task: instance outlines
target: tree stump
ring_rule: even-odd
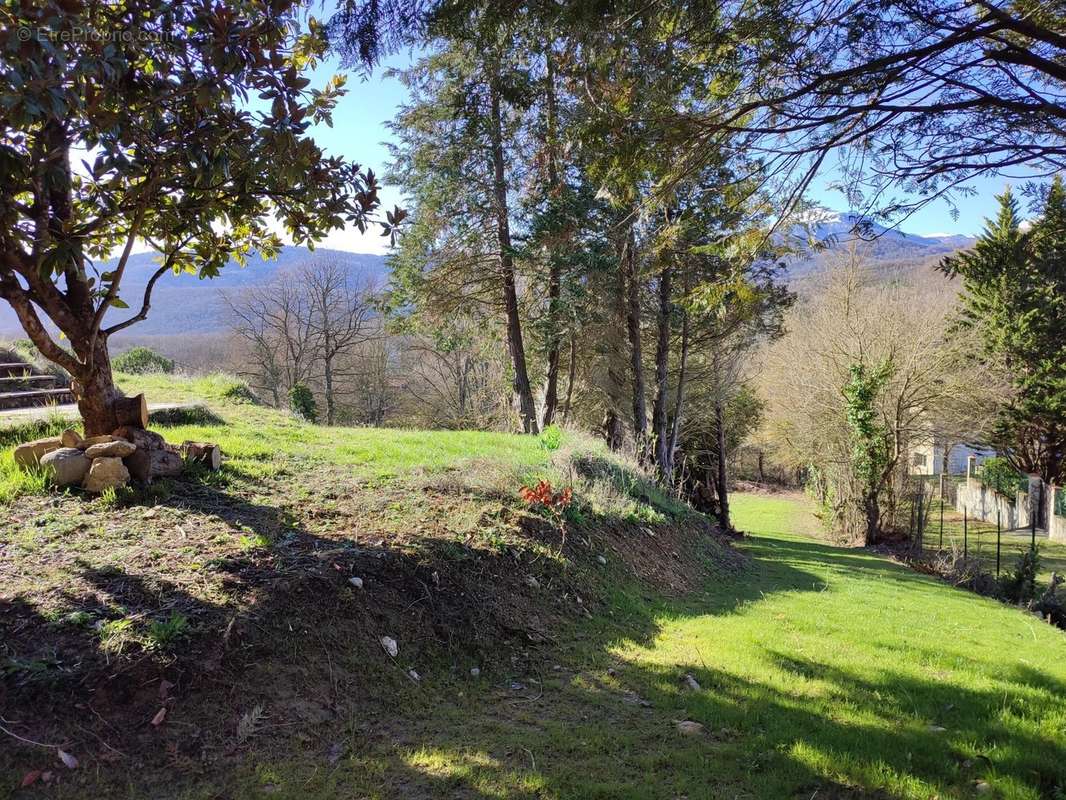
[[[148,424],[148,410],[145,396],[143,393],[133,397],[124,397],[114,400],[113,406],[116,419],[120,426],[125,426],[146,429]]]
[[[203,464],[213,471],[219,471],[221,464],[221,449],[217,444],[211,443],[186,441],[181,446],[180,451],[186,460],[192,463]]]

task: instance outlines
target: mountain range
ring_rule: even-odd
[[[384,256],[318,248],[312,252],[302,247],[283,247],[276,259],[269,260],[250,255],[244,268],[232,261],[215,279],[201,279],[191,274],[166,274],[154,287],[148,318],[127,330],[131,337],[218,332],[227,328],[227,308],[223,299],[223,293],[250,287],[267,285],[280,273],[312,258],[324,258],[337,261],[355,274],[382,285],[389,276]],[[104,324],[120,321],[135,313],[140,307],[145,287],[158,266],[157,254],[148,252],[130,256],[119,294],[131,309],[109,309]],[[19,323],[13,311],[6,303],[0,302],[0,335],[21,335]],[[97,266],[101,272],[112,267],[113,261]]]
[[[826,211],[808,221],[808,234],[817,241],[827,245],[826,249],[804,256],[794,257],[789,263],[789,274],[794,277],[811,272],[840,252],[854,247],[860,257],[876,268],[917,266],[927,264],[961,249],[972,247],[976,240],[972,237],[955,234],[918,235],[866,222],[857,214]],[[861,233],[856,230],[862,224]]]
[[[384,256],[318,248],[311,252],[304,247],[284,247],[276,259],[268,260],[252,255],[244,268],[232,262],[217,278],[202,280],[192,274],[166,275],[156,284],[149,317],[128,330],[127,338],[218,333],[227,327],[227,313],[222,294],[246,287],[267,285],[279,273],[312,258],[328,258],[340,262],[355,274],[378,284],[384,284],[389,276]],[[815,270],[834,254],[854,244],[865,260],[876,268],[887,272],[924,267],[957,250],[971,246],[975,240],[970,237],[949,234],[922,236],[872,225],[860,235],[853,232],[859,219],[856,214],[825,212],[807,224],[815,239],[828,245],[826,249],[807,256],[792,258],[789,263],[789,277],[798,279]],[[108,323],[124,319],[139,308],[145,286],[157,266],[156,253],[142,253],[130,256],[120,294],[132,310],[111,309],[107,317]],[[12,309],[0,301],[0,335],[22,337],[21,329]],[[103,264],[98,269],[105,270],[110,264]]]

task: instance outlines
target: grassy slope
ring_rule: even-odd
[[[406,680],[375,647],[363,645],[337,614],[375,614],[387,587],[370,584],[365,606],[319,594],[322,613],[304,639],[310,612],[297,608],[258,615],[256,626],[297,632],[263,649],[222,699],[207,691],[218,679],[178,678],[182,693],[159,732],[140,722],[141,737],[176,750],[166,768],[87,756],[92,739],[75,741],[86,767],[124,776],[129,796],[151,796],[463,798],[965,798],[986,787],[993,798],[1056,798],[1066,785],[1066,650],[1064,635],[1020,612],[957,590],[865,552],[834,548],[810,536],[818,529],[801,498],[740,495],[735,500],[736,523],[753,534],[739,545],[751,558],[741,571],[719,570],[680,599],[635,578],[608,548],[609,566],[566,569],[540,544],[522,541],[505,520],[492,532],[522,475],[556,474],[551,458],[529,438],[496,435],[314,429],[253,406],[214,403],[223,420],[164,427],[167,437],[216,439],[232,457],[209,504],[155,498],[192,539],[204,528],[202,543],[153,540],[150,553],[130,552],[129,530],[102,529],[93,536],[114,538],[96,552],[72,522],[81,507],[69,500],[38,525],[42,512],[25,497],[12,507],[24,523],[8,544],[33,553],[84,545],[80,558],[111,558],[132,572],[151,571],[171,546],[190,560],[200,547],[229,547],[274,572],[291,575],[282,538],[297,523],[322,546],[351,526],[368,527],[387,544],[435,513],[413,489],[454,481],[483,487],[465,505],[444,507],[436,521],[450,537],[461,527],[470,553],[498,552],[503,571],[543,570],[541,587],[520,602],[557,615],[548,643],[437,652],[401,637],[403,667],[418,666],[421,683]],[[593,514],[616,535],[591,526],[596,548],[659,532],[665,501],[641,502],[626,490],[593,498]],[[240,498],[242,508],[281,508],[277,531],[251,515],[240,528],[210,527],[223,496]],[[198,568],[171,580],[223,607],[232,607],[233,586]],[[213,714],[230,742],[223,753],[195,756],[190,730]],[[7,765],[0,747],[0,798],[39,751],[21,747]],[[332,695],[323,718],[292,715],[293,694],[310,704]],[[267,717],[243,740],[232,733],[259,703]],[[95,796],[87,773],[57,792],[58,797]],[[705,724],[705,735],[681,737],[674,721],[689,719]],[[421,588],[399,606],[408,615],[420,613]],[[16,575],[31,588],[42,581],[30,564]],[[688,672],[703,686],[694,692],[678,682]],[[57,595],[59,603],[76,595],[72,583]],[[459,628],[458,638],[477,638],[477,629]],[[675,562],[702,558],[682,548]],[[409,569],[430,558],[423,549]]]
[[[420,786],[433,796],[604,798],[968,797],[979,791],[1001,798],[1054,798],[1066,785],[1066,642],[1061,633],[1015,610],[951,588],[867,553],[830,547],[805,534],[817,528],[802,499],[740,495],[735,502],[736,523],[753,534],[742,546],[755,560],[737,579],[721,580],[679,605],[620,594],[615,609],[630,637],[590,635],[567,654],[562,673],[548,672],[543,695],[531,706],[499,707],[500,692],[455,704],[451,688],[437,687],[404,724],[413,726],[408,748],[381,750],[363,742],[345,771],[322,778],[298,763],[262,767],[279,776],[293,798],[303,780],[323,797],[354,790],[372,797],[402,796],[401,786]],[[703,722],[709,734],[690,738],[674,733],[675,719]],[[688,672],[703,688],[693,693],[678,682]],[[650,707],[633,706],[634,697],[649,701]]]

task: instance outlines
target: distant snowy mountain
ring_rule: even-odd
[[[217,278],[202,280],[191,274],[165,275],[157,284],[153,293],[151,310],[147,319],[128,329],[130,335],[142,336],[207,333],[227,328],[226,309],[222,296],[224,291],[268,284],[278,273],[313,258],[327,258],[337,260],[353,273],[380,284],[387,282],[388,274],[384,256],[317,248],[312,252],[303,247],[287,246],[282,249],[277,259],[266,260],[257,256],[251,257],[243,268],[232,261]],[[158,267],[157,254],[143,253],[130,256],[119,294],[131,310],[110,309],[106,318],[108,323],[124,319],[139,309],[147,282]],[[7,303],[0,301],[0,334],[21,337],[21,329],[15,314]],[[106,270],[113,261],[96,267],[101,271]]]
[[[817,212],[805,221],[808,230],[803,231],[797,226],[796,235],[811,235],[817,241],[827,245],[826,249],[788,260],[790,276],[796,277],[809,272],[841,252],[854,247],[864,260],[872,263],[891,262],[900,266],[923,263],[971,246],[977,241],[972,237],[955,234],[918,235],[874,224],[860,226],[861,218],[857,214],[827,211]]]

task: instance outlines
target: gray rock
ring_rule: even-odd
[[[41,466],[49,471],[51,479],[57,486],[67,486],[76,485],[82,482],[90,468],[90,460],[86,458],[83,452],[75,448],[59,448],[45,454],[41,459]]]
[[[85,490],[92,493],[100,493],[109,488],[116,488],[128,484],[130,473],[120,458],[113,457],[94,458],[82,485]]]
[[[14,453],[14,461],[23,469],[35,468],[40,465],[44,456],[63,447],[60,437],[50,437],[20,444],[16,447]]]
[[[133,454],[137,448],[134,444],[121,440],[117,440],[111,442],[92,445],[85,450],[85,454],[89,459],[104,458],[125,458]]]
[[[705,726],[700,723],[690,720],[675,721],[676,730],[682,735],[689,736],[700,736],[704,734],[706,730]]]
[[[470,670],[470,676],[477,679],[480,675],[480,669],[477,667],[472,667]]]
[[[597,562],[601,565],[606,565],[607,563],[607,559],[602,555],[597,555],[596,558]]]
[[[115,441],[115,437],[107,434],[86,438],[82,440],[78,447],[83,450],[98,444],[107,443]]]

